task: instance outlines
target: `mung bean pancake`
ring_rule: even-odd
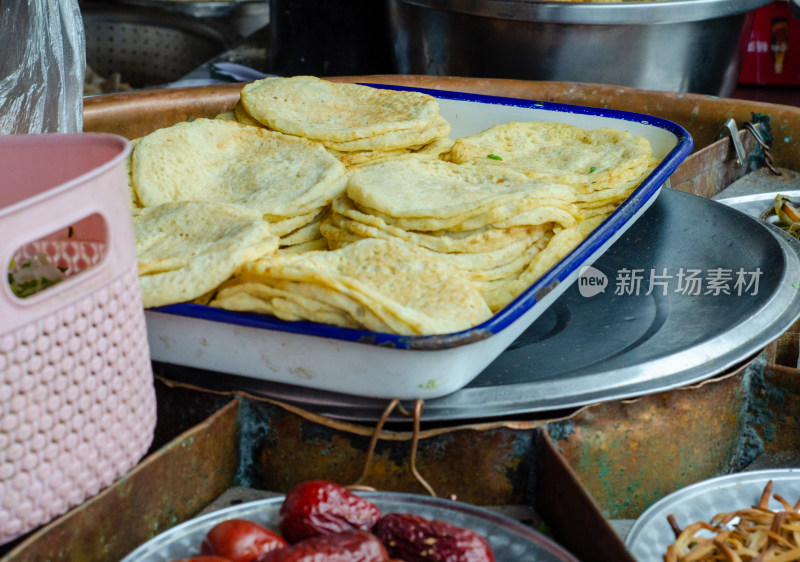
[[[338,291],[322,286],[270,278],[262,278],[257,281],[246,281],[230,283],[221,288],[212,306],[229,310],[266,313],[287,321],[311,321],[385,333],[391,333],[396,331],[397,326],[391,326],[381,320],[367,308]]]
[[[574,203],[576,188],[529,177],[501,166],[413,160],[404,157],[366,168],[351,175],[345,194],[333,199],[331,215],[319,227],[332,248],[345,248],[361,239],[401,240],[436,253],[449,263],[464,272],[465,276],[477,285],[491,310],[496,312],[529,287],[545,271],[572,250],[584,238],[579,227],[584,217]]]
[[[437,116],[431,125],[421,129],[406,129],[343,142],[337,142],[322,140],[321,143],[328,148],[342,152],[351,152],[369,150],[378,150],[385,151],[403,149],[418,149],[439,139],[446,138],[451,129],[450,123],[441,116]]]
[[[511,167],[533,177],[583,187],[590,190],[612,187],[640,176],[650,163],[652,151],[649,141],[642,137],[635,137],[625,131],[607,128],[590,130],[563,123],[551,122],[510,122],[496,125],[472,136],[457,139],[445,158],[454,163],[481,162],[491,162]]]
[[[574,190],[568,186],[532,179],[517,171],[504,167],[489,165],[457,164],[436,160],[409,158],[405,157],[376,164],[351,175],[345,192],[356,208],[367,214],[378,216],[389,224],[409,230],[475,229],[510,217],[540,204],[564,205],[567,209],[575,197]]]
[[[404,156],[412,152],[408,149],[380,150],[370,150],[346,152],[342,152],[331,149],[327,149],[330,153],[341,161],[347,168],[368,166],[375,163]]]
[[[235,106],[233,110],[234,118],[241,123],[248,125],[260,127],[264,127],[264,125],[258,121],[253,118],[246,110],[243,105],[240,99]]]
[[[448,137],[440,137],[418,148],[404,148],[384,151],[380,150],[370,150],[350,152],[341,152],[330,149],[328,150],[349,168],[356,167],[364,167],[399,158],[439,159],[441,154],[446,153],[452,146],[454,141]]]
[[[158,130],[140,139],[132,159],[132,184],[141,204],[146,207],[174,201],[200,201],[242,205],[268,215],[287,217],[308,213],[326,204],[343,189],[346,181],[344,165],[317,144],[304,139],[232,121],[213,119],[197,119]]]
[[[495,279],[507,276],[526,265],[532,256],[543,247],[542,240],[548,240],[552,233],[552,225],[541,225],[536,227],[520,228],[508,235],[509,241],[502,246],[476,251],[470,247],[465,247],[463,252],[458,246],[437,244],[440,240],[435,238],[415,239],[410,237],[394,236],[385,231],[348,220],[334,214],[319,227],[330,248],[336,249],[364,238],[400,239],[435,252],[448,262],[466,272],[468,277],[473,280]]]
[[[475,282],[486,302],[492,311],[497,312],[509,304],[529,287],[545,273],[571,252],[584,238],[578,228],[571,228],[555,232],[543,248],[534,255],[524,269],[508,277],[496,279],[484,282]]]
[[[241,102],[248,114],[261,123],[271,128],[285,133],[322,141],[347,142],[403,130],[408,131],[423,129],[433,124],[439,113],[439,103],[434,97],[418,92],[389,90],[348,83],[336,83],[310,76],[285,77],[269,77],[245,85],[241,92]]]
[[[243,267],[237,278],[243,282],[263,282],[272,286],[276,281],[298,283],[313,292],[335,292],[344,297],[340,302],[345,312],[355,319],[363,316],[358,309],[363,307],[397,333],[414,334],[446,333],[463,330],[480,323],[491,317],[491,312],[475,287],[461,272],[431,252],[397,240],[364,239],[335,250],[294,255],[278,256],[252,262]],[[226,294],[224,289],[212,305],[223,306]],[[324,302],[332,303],[327,297]]]
[[[301,228],[316,220],[322,214],[326,212],[329,208],[327,205],[320,208],[316,208],[307,213],[302,214],[291,217],[282,217],[266,214],[264,218],[270,222],[273,233],[281,237],[285,236],[296,230]]]
[[[321,238],[320,225],[325,218],[330,214],[330,207],[326,207],[320,211],[314,219],[306,224],[280,237],[280,247],[306,243]]]
[[[162,205],[140,209],[133,218],[139,276],[144,306],[151,307],[189,301],[212,291],[232,275],[243,263],[276,253],[279,239],[270,232],[269,223],[256,211],[250,211],[241,207],[200,202],[171,202]]]
[[[319,238],[306,242],[285,246],[279,247],[278,254],[296,254],[314,251],[322,251],[330,249],[328,240],[321,236]]]
[[[374,237],[397,238],[438,252],[449,253],[483,253],[498,250],[520,240],[529,239],[534,232],[538,232],[542,227],[552,228],[555,221],[565,227],[575,226],[576,222],[572,215],[561,210],[547,207],[540,207],[535,210],[541,213],[540,220],[531,220],[526,224],[514,225],[507,227],[496,227],[490,224],[471,230],[457,230],[421,231],[407,230],[388,223],[379,217],[364,213],[356,209],[346,197],[335,198],[332,206],[333,212],[327,223],[347,230],[362,237]]]

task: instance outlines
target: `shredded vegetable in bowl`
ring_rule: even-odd
[[[668,520],[676,536],[676,541],[668,547],[664,558],[665,562],[715,562],[719,561],[742,562],[790,562],[800,560],[800,501],[792,505],[778,494],[772,495],[773,481],[769,480],[757,505],[727,513],[716,514],[709,522],[700,521],[687,525],[682,531],[673,515],[669,515]],[[773,511],[767,507],[771,496],[782,505],[783,510]]]
[[[776,195],[774,206],[763,213],[760,218],[777,226],[793,236],[800,239],[800,210],[795,203],[792,198],[786,195]]]
[[[17,297],[24,298],[29,297],[45,289],[58,283],[64,279],[65,268],[60,268],[50,262],[44,253],[39,253],[34,258],[30,258],[18,263],[16,259],[11,261],[8,274],[8,282],[12,291]]]

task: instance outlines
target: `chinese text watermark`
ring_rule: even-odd
[[[623,268],[617,271],[614,281],[614,295],[625,295],[634,296],[655,294],[665,296],[670,293],[692,296],[706,295],[715,296],[723,295],[746,296],[754,296],[758,294],[759,282],[762,272],[759,267],[752,271],[741,268],[737,270],[718,267],[706,269],[680,268],[676,270],[660,269],[633,269]],[[579,273],[578,286],[581,296],[590,297],[605,291],[609,284],[608,276],[591,266],[584,266]]]

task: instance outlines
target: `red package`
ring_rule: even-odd
[[[753,25],[744,58],[739,80],[739,84],[757,84],[796,85],[800,84],[800,20],[793,16],[787,0],[778,0],[755,10]]]

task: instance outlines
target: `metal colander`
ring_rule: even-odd
[[[230,27],[244,37],[249,35],[269,23],[270,8],[268,0],[105,0],[113,3],[145,7],[176,12],[199,18],[210,23],[221,22]]]
[[[138,7],[84,7],[83,16],[86,39],[86,64],[101,76],[109,76],[119,72],[121,80],[136,88],[142,88],[162,85],[178,80],[210,59],[231,47],[239,37],[236,33],[218,25],[212,26],[194,17],[157,10],[149,10]]]

